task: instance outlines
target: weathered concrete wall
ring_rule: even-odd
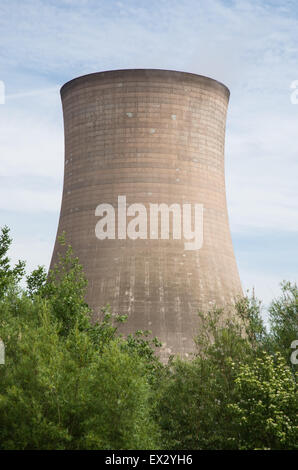
[[[141,329],[149,329],[164,342],[163,354],[178,353],[187,356],[193,349],[192,338],[198,326],[197,310],[207,308],[216,303],[220,305],[231,303],[236,295],[242,293],[230,235],[226,204],[224,173],[224,147],[226,114],[229,96],[228,88],[216,81],[205,77],[187,73],[159,70],[120,70],[93,74],[73,79],[61,88],[65,130],[65,171],[63,195],[58,234],[66,230],[67,237],[79,257],[89,281],[88,301],[94,310],[94,319],[98,317],[101,306],[110,303],[114,312],[128,314],[129,318],[123,329],[125,333]],[[202,249],[195,251],[184,250],[184,240],[162,240],[141,239],[133,240],[98,240],[95,235],[96,222],[95,209],[100,203],[111,203],[116,209],[118,195],[126,195],[127,204],[142,203],[148,209],[150,203],[204,204],[204,239]],[[52,262],[56,260],[58,246],[56,241]]]

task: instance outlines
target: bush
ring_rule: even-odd
[[[292,322],[287,322],[285,313],[283,325],[289,325],[289,329],[282,328],[283,337],[278,336],[276,324],[274,337],[266,332],[260,316],[260,305],[253,299],[239,299],[233,316],[224,320],[223,312],[216,309],[200,316],[202,321],[200,331],[196,341],[198,348],[196,358],[189,363],[179,360],[173,362],[161,386],[158,411],[156,416],[162,430],[164,448],[184,449],[295,449],[298,444],[298,421],[297,373],[291,371],[290,355],[285,359],[280,352],[268,353],[275,346],[285,344],[280,340],[285,337],[293,341]],[[282,298],[278,303],[280,311],[292,313],[294,307],[287,301],[287,305],[283,306]],[[282,348],[283,353],[288,348]]]
[[[125,338],[118,334],[117,324],[126,320],[126,316],[113,316],[108,305],[103,308],[101,321],[95,324],[91,323],[91,311],[85,301],[87,282],[78,260],[62,236],[63,253],[52,271],[47,275],[43,267],[39,267],[27,277],[27,289],[21,289],[19,283],[24,274],[25,264],[21,261],[11,268],[8,252],[11,242],[8,228],[4,226],[0,240],[0,335],[6,347],[6,364],[0,366],[0,449],[248,449],[297,449],[298,438],[297,365],[290,363],[291,343],[298,338],[297,288],[295,284],[283,283],[281,297],[273,301],[269,309],[271,328],[267,333],[261,318],[261,304],[254,298],[240,298],[229,315],[219,309],[200,313],[200,329],[196,337],[196,354],[192,360],[171,359],[167,365],[162,365],[155,353],[160,344],[157,338],[149,340],[149,332],[138,331]]]
[[[102,321],[94,326],[90,321],[89,309],[84,300],[86,283],[80,266],[69,246],[46,282],[41,267],[28,278],[28,291],[22,291],[12,279],[11,270],[7,264],[9,283],[5,283],[5,293],[0,300],[0,335],[6,347],[6,364],[0,367],[0,449],[137,449],[158,447],[158,430],[151,415],[152,399],[149,381],[153,366],[157,361],[150,349],[150,342],[133,336],[127,341],[117,335],[117,329],[112,323],[112,317],[108,308],[104,309]],[[148,352],[144,357],[144,349]]]

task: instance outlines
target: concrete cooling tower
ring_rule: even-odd
[[[209,309],[214,305],[231,305],[242,292],[230,234],[225,193],[224,160],[225,127],[229,91],[224,85],[212,79],[189,73],[162,70],[138,69],[109,71],[82,76],[66,83],[61,90],[65,132],[65,161],[64,184],[58,236],[64,231],[83,267],[89,283],[87,301],[94,311],[94,320],[100,318],[100,309],[109,303],[114,313],[127,314],[129,320],[121,327],[124,335],[140,329],[149,330],[163,342],[161,357],[177,354],[187,357],[194,349],[193,338],[199,327],[197,311]],[[56,240],[51,266],[57,261],[59,245]]]

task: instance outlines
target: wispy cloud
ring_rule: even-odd
[[[58,92],[59,94],[59,88],[57,85],[56,87],[48,88],[44,88],[36,90],[31,90],[23,92],[15,93],[10,94],[6,95],[6,100],[13,100],[23,98],[41,96],[46,95],[53,92],[57,94]]]

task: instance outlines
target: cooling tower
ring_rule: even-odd
[[[189,73],[161,70],[138,69],[112,71],[90,74],[70,81],[61,88],[65,134],[65,159],[64,184],[58,236],[64,231],[82,265],[89,282],[87,300],[94,312],[94,320],[100,317],[100,309],[109,303],[113,312],[128,315],[128,321],[121,327],[124,334],[140,330],[149,330],[163,342],[162,357],[177,353],[186,357],[194,350],[193,337],[199,327],[197,311],[209,309],[214,305],[230,305],[242,292],[230,234],[225,193],[224,160],[225,125],[229,91],[224,85],[212,79]],[[51,266],[56,262],[59,245],[56,240]]]

